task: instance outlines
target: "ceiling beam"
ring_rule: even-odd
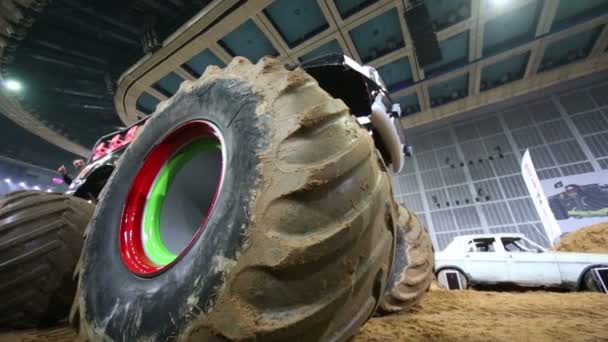
[[[471,16],[470,20],[469,47],[468,46],[469,54],[469,62],[471,62],[481,58],[483,47],[483,27],[480,20],[481,6],[481,0],[471,0]],[[481,77],[481,66],[478,64],[472,68],[469,77],[468,95],[474,95],[480,93]]]
[[[553,1],[544,1],[535,33],[535,37],[539,37],[549,33],[554,21],[559,5],[559,0]],[[536,74],[543,56],[544,55],[544,51],[547,45],[546,42],[540,41],[536,41],[532,47],[524,75],[524,78],[528,78]]]
[[[70,69],[76,69],[87,72],[87,73],[103,75],[104,73],[103,69],[93,66],[89,66],[67,62],[59,58],[50,57],[39,54],[32,54],[28,56],[30,59],[45,63],[63,67]],[[50,68],[51,66],[46,65]]]
[[[104,65],[106,64],[106,60],[96,55],[84,52],[87,51],[83,49],[79,50],[70,49],[64,45],[55,44],[50,42],[39,39],[32,39],[31,43],[36,49],[40,49],[49,50],[55,52],[63,54],[61,55],[67,54],[77,58],[81,58],[97,64]]]
[[[140,34],[140,30],[136,29],[129,25],[125,23],[119,21],[115,19],[102,14],[94,8],[90,6],[83,5],[82,1],[76,0],[59,0],[62,2],[88,15],[98,19],[115,27],[119,28],[137,36]]]
[[[540,18],[536,29],[535,38],[549,33],[554,21],[559,5],[559,0],[550,0],[543,2],[543,7],[540,14]],[[570,0],[562,0],[565,1],[572,1]]]
[[[216,42],[214,42],[208,47],[211,52],[221,60],[224,64],[228,65],[231,61],[233,58],[229,53]]]
[[[589,55],[592,57],[597,56],[605,52],[608,47],[608,25],[604,25],[604,26],[595,43]]]
[[[423,126],[438,122],[440,120],[451,118],[468,111],[474,110],[484,106],[492,104],[548,87],[562,82],[599,72],[608,71],[608,60],[603,56],[599,56],[594,58],[589,58],[580,62],[574,63],[541,73],[530,79],[521,79],[493,89],[488,90],[476,96],[470,96],[427,111],[422,112],[402,118],[402,125],[409,128]]]
[[[52,59],[75,66],[97,69],[104,69],[108,66],[105,60],[95,59],[95,60],[81,56],[71,56],[68,51],[64,52],[60,50],[62,49],[56,50],[35,48],[33,47],[26,46],[18,48],[20,54],[32,56],[32,57],[37,56],[43,57],[47,59]]]
[[[530,54],[524,75],[525,80],[526,79],[531,77],[537,73],[540,63],[544,54],[544,51],[547,45],[545,41],[535,41],[531,50],[530,49]]]
[[[421,112],[430,110],[430,96],[428,87],[422,86],[417,86],[417,91],[419,102]]]
[[[195,78],[191,73],[187,71],[181,66],[178,66],[174,71],[175,73],[183,79],[185,80],[192,81],[196,80],[196,76]]]
[[[157,90],[152,87],[150,87],[145,91],[147,92],[152,96],[156,98],[157,100],[162,101],[167,100],[168,98],[167,96]]]
[[[67,151],[86,158],[89,154],[89,150],[83,146],[70,140],[47,127],[38,119],[31,114],[22,109],[22,108],[18,101],[5,94],[3,90],[0,90],[0,112],[27,130],[37,135],[51,143]]]
[[[52,23],[54,22],[56,26],[65,25],[69,25],[72,31],[88,32],[87,37],[96,37],[97,42],[107,41],[108,43],[116,41],[133,46],[139,46],[140,44],[139,40],[137,39],[138,35],[127,35],[122,32],[118,32],[115,27],[112,27],[101,22],[100,25],[93,25],[90,21],[99,18],[100,14],[99,12],[92,18],[89,16],[74,16],[71,12],[69,15],[59,14],[53,16],[44,18],[46,22]],[[98,33],[103,32],[103,35]],[[54,12],[48,11],[52,14]]]
[[[410,69],[413,81],[418,82],[424,78],[424,70],[420,66],[417,57],[415,53],[414,43],[406,21],[405,20],[405,13],[409,5],[409,1],[406,5],[405,1],[397,3],[397,8],[399,19],[401,29],[405,44],[405,47],[397,50],[403,56],[398,56],[394,59],[405,57],[408,59]],[[377,63],[377,67],[381,67],[381,63]]]

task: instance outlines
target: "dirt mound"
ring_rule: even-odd
[[[70,327],[64,326],[59,327],[40,330],[26,330],[0,333],[0,342],[68,342],[78,341],[76,333]]]
[[[554,249],[558,251],[571,252],[602,253],[608,253],[608,222],[601,223],[586,227],[566,235]]]
[[[438,289],[429,291],[419,306],[409,313],[372,318],[353,340],[357,342],[380,341],[528,341],[608,341],[608,313],[605,309],[608,305],[608,295],[593,293],[555,293],[541,292],[507,293],[472,291],[449,291]],[[74,341],[77,335],[66,327],[42,331],[31,331],[0,334],[0,341],[32,342],[37,341]]]
[[[432,290],[423,300],[419,306],[411,313],[374,318],[365,324],[353,341],[359,342],[370,341],[529,341],[608,341],[608,314],[605,310],[608,305],[608,295],[593,293],[558,293],[536,292],[514,293],[482,292],[469,290],[463,291]]]

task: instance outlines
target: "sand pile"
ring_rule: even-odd
[[[586,227],[566,235],[555,248],[555,250],[567,252],[576,252],[599,253],[608,253],[608,222],[601,223]]]
[[[549,341],[608,341],[608,314],[605,310],[608,306],[608,295],[595,293],[559,293],[537,292],[514,293],[482,292],[470,290],[459,291],[435,290],[428,293],[419,306],[412,313],[373,318],[366,324],[355,338],[355,342],[372,341]]]
[[[358,335],[354,338],[354,342],[381,341],[545,341],[608,341],[608,295],[593,293],[557,293],[537,292],[515,293],[482,292],[470,290],[461,291],[431,290],[414,312],[404,314],[373,318],[365,324]],[[0,341],[32,342],[37,341],[74,341],[76,335],[68,328],[56,328],[50,330],[0,334]]]

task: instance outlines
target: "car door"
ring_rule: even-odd
[[[507,256],[509,272],[509,281],[520,285],[537,286],[559,286],[561,283],[561,277],[559,267],[554,255],[547,252],[522,248],[520,240],[520,246],[517,245],[518,238],[515,239],[509,237],[500,239]]]
[[[493,238],[481,238],[473,239],[466,245],[465,256],[465,263],[470,281],[477,283],[500,283],[508,280],[508,269],[506,264],[504,251],[496,249],[496,240]]]

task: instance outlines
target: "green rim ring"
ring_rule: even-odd
[[[145,254],[152,262],[160,266],[168,265],[176,259],[177,255],[169,250],[162,238],[160,222],[161,214],[167,194],[175,177],[187,163],[202,152],[212,149],[221,149],[221,146],[213,139],[204,138],[193,141],[176,152],[165,164],[159,172],[153,184],[147,197],[142,220],[142,242]]]

